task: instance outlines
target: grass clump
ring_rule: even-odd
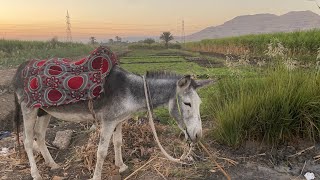
[[[278,68],[275,70],[270,70],[268,75],[259,77],[234,79],[230,78],[220,81],[217,85],[216,90],[211,92],[208,96],[210,98],[207,102],[208,107],[205,109],[211,117],[215,119],[216,125],[214,132],[215,137],[222,142],[232,146],[237,146],[247,139],[254,140],[261,140],[275,145],[296,137],[303,138],[315,141],[320,139],[320,77],[318,73],[314,71],[298,70],[290,71],[284,68]]]

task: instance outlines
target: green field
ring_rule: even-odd
[[[91,51],[92,51],[93,47],[85,44],[79,43],[67,43],[51,41],[46,42],[36,41],[29,41],[7,40],[0,40],[0,65],[5,67],[10,66],[16,66],[24,61],[29,60],[33,58],[41,59],[45,59],[55,57],[60,57],[75,58],[80,57],[86,55]]]
[[[295,59],[299,61],[315,61],[318,54],[318,51],[320,39],[320,30],[312,30],[308,31],[301,31],[289,33],[276,33],[272,34],[250,35],[235,37],[216,39],[211,39],[203,40],[199,42],[191,42],[186,44],[185,49],[192,51],[201,52],[217,53],[224,54],[231,54],[235,55],[240,56],[244,54],[248,54],[255,57],[262,57],[266,56],[266,52],[269,45],[276,46],[280,43],[283,45],[287,52],[288,56]]]
[[[217,75],[222,75],[227,74],[227,68],[215,70],[201,67],[195,63],[189,62],[191,63],[187,63],[183,58],[178,56],[176,57],[168,57],[162,56],[164,57],[145,57],[138,59],[136,59],[136,57],[121,59],[121,63],[124,63],[121,66],[130,71],[136,73],[142,74],[149,70],[153,70],[155,71],[160,70],[173,71],[182,74],[192,74],[197,75],[205,73],[212,75],[212,76]],[[133,63],[131,64],[125,64],[125,63]],[[136,63],[132,62],[138,62]]]
[[[16,66],[25,61],[32,59],[46,59],[54,57],[62,57],[69,58],[75,60],[82,57],[86,56],[99,45],[98,44],[94,45],[87,44],[81,43],[68,43],[64,42],[54,41],[53,40],[44,42],[42,41],[30,41],[8,40],[0,39],[0,66],[5,67],[12,66]],[[115,45],[109,46],[114,52],[121,54],[127,51],[127,46],[123,45],[113,44]]]

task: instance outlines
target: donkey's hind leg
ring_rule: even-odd
[[[46,144],[45,143],[45,137],[47,128],[50,121],[51,115],[47,114],[40,117],[38,117],[34,130],[35,130],[35,138],[42,155],[44,159],[46,164],[52,169],[56,169],[60,167],[58,166],[60,165],[56,164],[47,148]]]
[[[27,154],[29,161],[31,169],[31,176],[32,176],[34,180],[40,180],[42,179],[37,168],[35,159],[33,153],[33,142],[34,132],[34,128],[36,121],[38,108],[27,108],[25,103],[23,101],[21,104],[21,108],[23,116],[24,132],[24,144],[25,150]]]
[[[100,180],[101,178],[101,174],[104,161],[108,151],[109,143],[114,130],[117,124],[116,122],[107,122],[103,121],[101,122],[100,139],[97,152],[97,158],[96,165],[93,177],[92,179],[95,180]]]
[[[116,128],[113,134],[113,141],[115,156],[115,165],[119,167],[119,172],[121,173],[127,170],[128,168],[128,166],[123,163],[122,153],[121,151],[121,147],[123,143],[122,138],[122,124],[124,123],[119,123]]]

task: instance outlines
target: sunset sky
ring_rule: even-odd
[[[185,28],[186,34],[190,34],[211,26],[219,25],[237,16],[242,15],[262,13],[271,13],[279,15],[292,11],[309,10],[320,14],[320,11],[314,2],[306,0],[54,0],[0,0],[0,38],[11,39],[42,40],[47,40],[55,36],[64,41],[66,34],[66,12],[69,11],[73,38],[75,41],[86,40],[91,36],[95,36],[99,41],[113,38],[117,35],[121,37],[132,36],[157,36],[164,31],[169,31],[176,35],[181,35],[181,24],[183,18],[185,22]]]

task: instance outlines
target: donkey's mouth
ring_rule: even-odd
[[[191,135],[190,133],[187,129],[185,130],[186,136],[185,134],[187,141],[189,140],[194,143],[200,142],[198,141],[201,139],[202,135],[202,130],[196,131],[195,132],[195,129]]]

